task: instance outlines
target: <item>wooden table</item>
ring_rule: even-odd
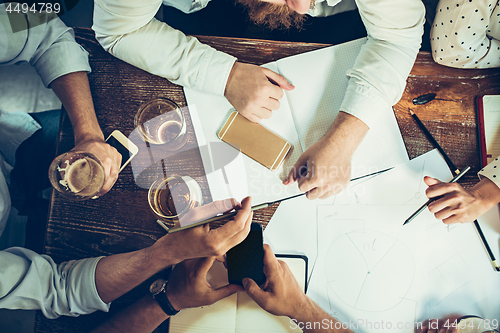
[[[470,165],[473,169],[461,183],[469,186],[475,183],[479,164],[475,107],[475,97],[482,94],[500,93],[500,69],[490,70],[460,70],[443,67],[434,63],[430,54],[421,52],[409,77],[407,86],[401,100],[394,108],[410,159],[420,155],[433,148],[408,113],[409,106],[416,112],[459,168]],[[131,168],[127,166],[110,192],[101,198],[82,202],[70,202],[53,191],[51,200],[45,244],[45,253],[53,257],[56,262],[131,251],[147,247],[166,233],[155,222],[155,218],[147,203],[147,190],[135,185]],[[112,57],[98,45],[91,29],[76,29],[77,40],[89,52],[92,71],[89,77],[97,118],[106,137],[117,128],[128,136],[134,128],[134,116],[140,104],[156,97],[166,97],[176,101],[181,107],[186,105],[181,87],[172,84],[165,79],[154,76]],[[243,61],[259,65],[288,56],[328,46],[323,44],[289,43],[213,37],[199,37],[200,41],[233,55]],[[62,317],[56,320],[47,320],[38,312],[35,327],[35,332],[87,332],[110,315],[100,312],[77,318]],[[65,114],[62,118],[58,147],[58,154],[73,148],[73,132],[68,118]],[[145,293],[149,284],[145,283],[114,302],[110,312],[114,313]],[[425,105],[415,106],[410,102],[413,98],[428,92],[438,93],[437,99]],[[265,225],[277,208],[277,204],[267,209],[256,212],[253,219]],[[186,169],[203,176],[202,166],[180,161],[177,167]],[[189,145],[194,144],[194,135],[188,113],[187,119],[190,136]],[[209,196],[207,184],[201,183],[204,196]],[[158,331],[166,331],[166,327],[159,326]]]

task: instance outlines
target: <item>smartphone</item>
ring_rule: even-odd
[[[233,111],[221,129],[218,134],[219,139],[237,148],[243,153],[272,171],[277,170],[282,164],[285,158],[292,147],[291,143],[259,124],[252,122],[241,115],[237,111]]]
[[[138,147],[122,133],[118,130],[114,130],[106,140],[106,144],[107,143],[116,149],[120,153],[122,157],[120,169],[120,173],[123,169],[131,160],[138,152]]]
[[[263,262],[264,254],[262,228],[259,223],[252,223],[250,232],[249,233],[245,240],[228,251],[226,257],[229,283],[242,285],[243,278],[247,277],[252,279],[259,285],[265,284],[266,279],[263,270]]]

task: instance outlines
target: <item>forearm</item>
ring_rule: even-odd
[[[56,79],[51,83],[51,87],[61,101],[72,123],[76,145],[83,141],[90,140],[104,140],[103,134],[99,126],[95,113],[86,72],[74,72],[60,77]]]
[[[500,202],[500,188],[488,178],[483,178],[480,182],[470,189],[470,191],[476,198],[480,198],[480,205],[481,215],[487,211],[492,208]]]
[[[165,320],[168,318],[155,300],[151,296],[147,295],[114,316],[103,324],[92,331],[92,333],[134,332],[138,333],[142,332],[147,333],[151,332]]]
[[[144,14],[139,15],[129,9],[121,8],[115,8],[117,13],[109,11],[103,2],[112,4],[113,0],[96,2],[93,28],[96,32],[96,37],[103,48],[118,58],[148,72],[165,78],[178,85],[217,94],[223,95],[229,75],[236,58],[216,50],[211,47],[200,42],[194,37],[185,35],[181,32],[155,19],[154,15],[161,4],[161,0],[156,7],[156,1],[136,2],[129,1],[127,5]],[[116,22],[121,22],[120,26],[116,27]]]
[[[170,254],[165,252],[166,247],[160,247],[157,242],[150,247],[133,252],[114,255],[100,259],[96,269],[96,287],[100,297],[106,303],[114,300],[138,285],[156,273],[180,261]]]
[[[325,136],[327,143],[343,148],[342,150],[352,155],[359,145],[369,129],[365,123],[356,117],[342,111],[340,111],[337,117]]]
[[[323,333],[327,332],[334,333],[342,333],[353,332],[350,330],[342,327],[342,324],[323,310],[314,302],[306,296],[306,299],[302,308],[302,311],[291,318],[291,326],[293,327],[293,323],[306,333]]]

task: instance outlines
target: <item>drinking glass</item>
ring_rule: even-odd
[[[49,168],[49,179],[54,189],[55,189],[65,197],[72,200],[86,200],[95,196],[103,187],[105,180],[105,173],[104,168],[99,159],[91,153],[78,151],[70,151],[56,157],[52,162]]]
[[[134,122],[135,127],[139,129],[139,133],[146,142],[157,145],[162,145],[166,150],[175,151],[183,147],[186,143],[188,139],[186,121],[179,106],[171,100],[166,98],[157,98],[146,102],[141,105],[135,117]]]
[[[176,175],[163,179],[159,179],[153,183],[150,187],[148,195],[148,201],[151,208],[161,221],[168,222],[173,222],[175,226],[180,226],[184,224],[181,221],[183,216],[192,209],[200,206],[203,204],[201,188],[195,180],[189,176],[181,176]]]

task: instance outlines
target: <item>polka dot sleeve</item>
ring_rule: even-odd
[[[500,187],[500,157],[497,157],[496,159],[491,162],[481,170],[478,174],[479,178],[481,179],[485,177],[489,179],[493,182],[499,187]]]
[[[431,45],[433,58],[438,63],[447,66],[459,68],[483,68],[500,67],[500,6],[497,0],[440,0],[436,10],[436,14],[431,31]]]

